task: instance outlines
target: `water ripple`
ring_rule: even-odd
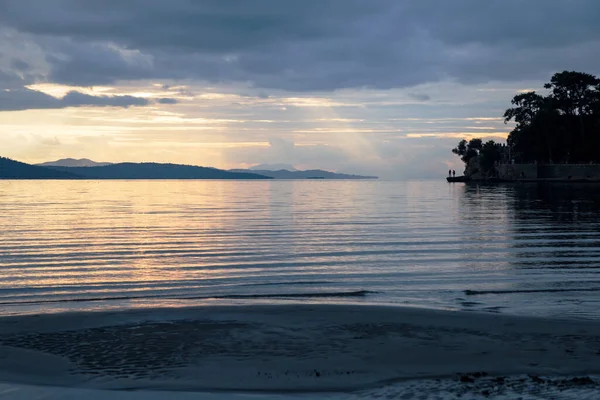
[[[399,304],[513,313],[599,318],[600,228],[600,189],[589,185],[507,185],[501,186],[449,185],[444,182],[376,182],[366,181],[300,182],[279,181],[259,182],[205,181],[134,182],[0,182],[0,303],[5,313],[51,312],[69,309],[128,308],[170,304],[169,299],[192,305],[209,298],[245,302],[312,301]],[[477,295],[478,303],[464,301],[464,296]]]

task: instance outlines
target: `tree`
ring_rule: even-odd
[[[538,113],[545,105],[544,97],[539,95],[534,91],[528,92],[517,95],[510,102],[517,107],[507,109],[504,114],[504,122],[507,123],[513,119],[518,125],[530,125]]]
[[[553,75],[550,82],[544,85],[545,88],[551,90],[550,96],[555,102],[555,107],[566,115],[592,115],[593,106],[597,99],[597,88],[600,83],[600,79],[590,74],[572,71],[564,71]]]
[[[507,138],[507,148],[493,141],[483,143],[480,139],[462,140],[452,152],[460,156],[462,161],[473,171],[481,171],[485,177],[494,176],[496,163],[508,158],[506,152],[510,148],[510,158],[522,163],[536,162],[541,163],[579,163],[600,162],[600,79],[590,74],[572,71],[563,71],[553,75],[549,83],[543,85],[548,91],[546,95],[531,91],[515,95],[511,101],[512,107],[507,109],[504,114],[504,123],[515,121],[515,126]]]
[[[468,146],[469,149],[475,150],[478,152],[482,150],[483,144],[482,139],[478,138],[474,138],[469,141]]]
[[[480,154],[480,166],[482,171],[488,176],[493,176],[497,175],[496,167],[496,163],[498,163],[502,160],[504,149],[501,143],[496,143],[493,139],[483,144]]]
[[[471,168],[480,172],[481,172],[484,177],[492,177],[497,175],[496,167],[496,163],[502,160],[505,147],[498,143],[492,140],[485,143],[479,138],[473,138],[468,142],[464,139],[459,142],[456,148],[452,150],[453,153],[459,155],[467,167],[471,164]]]
[[[600,79],[590,74],[571,71],[564,71],[553,75],[550,82],[543,86],[549,90],[548,95],[543,96],[533,92],[522,93],[515,96],[511,102],[514,107],[507,109],[504,115],[505,122],[514,121],[516,125],[507,140],[517,162],[540,162],[544,163],[565,162],[600,162],[600,153],[596,150],[600,144]]]
[[[467,141],[463,139],[458,144],[456,148],[452,149],[452,153],[453,153],[461,157],[462,162],[466,161],[462,158],[466,155],[467,151]]]
[[[478,155],[481,148],[481,139],[472,139],[468,142],[464,139],[459,142],[456,148],[452,149],[452,152],[460,156],[462,161],[466,164],[468,164],[469,160]]]

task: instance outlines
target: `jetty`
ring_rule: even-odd
[[[466,182],[470,179],[465,176],[449,176],[445,179],[450,183],[461,182]]]

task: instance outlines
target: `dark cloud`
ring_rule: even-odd
[[[414,93],[409,93],[409,96],[413,99],[419,101],[427,101],[431,100],[431,98],[430,96],[426,94]]]
[[[160,104],[177,104],[178,102],[178,100],[173,98],[161,98],[156,101]]]
[[[25,85],[31,83],[19,76],[13,71],[2,71],[0,68],[0,91],[3,90],[22,88]]]
[[[145,99],[128,95],[114,96],[94,96],[75,91],[69,91],[63,98],[59,100],[61,107],[95,106],[125,107],[133,106],[144,106],[149,104],[149,101]]]
[[[119,80],[136,80],[154,77],[150,57],[145,57],[134,51],[124,52],[113,45],[105,43],[84,43],[64,38],[52,40],[44,38],[39,41],[50,51],[46,60],[52,68],[48,77],[50,81],[69,85],[82,86],[107,85]]]
[[[14,70],[23,71],[27,71],[30,69],[30,65],[26,61],[18,59],[15,59],[11,61],[11,65]]]
[[[277,0],[205,0],[201,1],[181,0],[107,0],[100,2],[72,0],[3,0],[0,4],[0,24],[26,35],[46,52],[50,70],[48,80],[55,82],[80,85],[106,84],[119,80],[151,79],[198,79],[216,82],[249,82],[258,87],[301,91],[364,87],[382,88],[405,87],[446,79],[455,79],[461,82],[509,81],[530,79],[546,80],[553,71],[568,68],[598,73],[597,50],[600,45],[600,2],[593,0],[566,1],[562,0],[547,0],[542,3],[519,0],[490,1],[472,0],[451,1],[443,0],[402,1],[326,0],[283,1]]]
[[[0,90],[0,111],[17,111],[31,109],[54,109],[71,107],[94,106],[126,107],[133,106],[143,106],[148,104],[148,100],[141,98],[130,96],[94,96],[74,91],[69,92],[62,98],[56,98],[41,92],[25,88],[19,88],[17,89],[8,89]]]

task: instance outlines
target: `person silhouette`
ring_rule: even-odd
[[[452,176],[455,177],[455,170],[452,170]]]
[[[449,176],[453,175],[451,174],[452,170],[449,170],[448,172],[448,176]]]

